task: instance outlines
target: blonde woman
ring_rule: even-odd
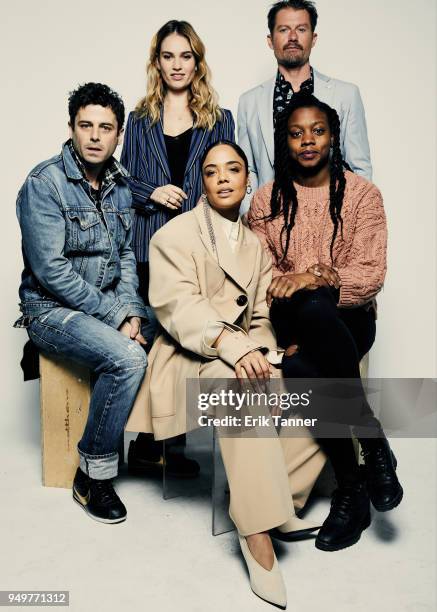
[[[211,74],[205,59],[205,47],[191,25],[185,21],[171,20],[161,27],[152,40],[147,68],[147,93],[128,118],[121,161],[128,171],[135,212],[133,223],[133,247],[137,261],[137,270],[140,281],[140,293],[145,302],[150,321],[143,332],[150,348],[157,329],[156,318],[148,303],[149,265],[149,243],[155,232],[176,215],[191,210],[197,203],[202,191],[201,161],[203,153],[210,144],[224,139],[234,141],[234,123],[231,112],[218,106],[216,93],[211,85]],[[160,447],[142,435],[130,446],[129,465],[132,471],[145,472],[160,471],[162,463]],[[198,475],[198,465],[184,457],[180,451],[169,454],[167,468],[172,475],[184,477]]]

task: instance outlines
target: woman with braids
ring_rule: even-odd
[[[149,244],[153,234],[172,218],[193,208],[201,195],[202,183],[200,163],[203,153],[208,145],[222,139],[234,140],[234,123],[231,112],[218,106],[216,93],[211,85],[211,74],[205,58],[205,47],[192,26],[185,21],[171,20],[163,25],[152,39],[147,70],[147,93],[128,118],[121,161],[128,171],[135,212],[133,223],[133,248],[137,261],[137,270],[140,283],[139,292],[146,305],[149,323],[142,329],[150,350],[157,328],[157,321],[148,299],[149,275]],[[130,443],[128,461],[130,470],[139,474],[160,472],[162,468],[161,444],[155,444],[150,436],[140,435]],[[183,439],[171,443],[167,457],[167,473],[177,477],[197,477],[199,467],[196,462],[185,458],[182,452]]]
[[[375,297],[383,285],[386,269],[386,223],[381,194],[375,185],[350,171],[341,156],[339,119],[335,110],[310,94],[296,94],[278,120],[275,133],[275,181],[265,185],[254,194],[249,213],[249,224],[273,259],[273,279],[267,291],[267,300],[279,344],[286,349],[283,361],[284,378],[331,378],[355,380],[361,413],[358,421],[350,412],[349,424],[337,425],[336,439],[319,438],[320,445],[332,462],[338,487],[334,494],[330,512],[316,539],[316,546],[322,550],[338,550],[356,543],[370,522],[370,501],[378,511],[388,511],[400,503],[403,493],[395,472],[396,461],[379,423],[368,406],[360,380],[359,361],[370,350],[375,338]],[[350,424],[360,440],[366,468],[358,467],[350,434]]]

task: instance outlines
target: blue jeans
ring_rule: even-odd
[[[139,344],[123,335],[117,330],[89,315],[67,308],[54,308],[32,320],[28,328],[29,337],[42,352],[73,360],[90,369],[95,375],[95,382],[90,400],[89,415],[83,435],[78,444],[81,470],[94,479],[109,479],[117,475],[118,467],[118,445],[147,365],[147,355]]]

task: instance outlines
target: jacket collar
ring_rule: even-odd
[[[274,138],[273,115],[273,103],[274,91],[277,75],[261,84],[259,95],[259,117],[262,135],[271,165],[274,166]],[[332,107],[334,89],[333,83],[331,78],[319,72],[313,68],[314,82],[314,96],[322,100]]]
[[[274,77],[265,82],[261,85],[260,100],[259,108],[261,112],[259,117],[260,121],[262,135],[272,168],[274,165],[274,137],[273,114],[273,103],[274,91],[276,80],[276,74]]]
[[[71,180],[82,180],[83,178],[82,174],[72,155],[67,141],[63,145],[61,153],[64,165],[65,172],[67,177]]]
[[[82,162],[78,156],[72,152],[72,145],[70,139],[63,144],[61,153],[64,165],[66,176],[71,180],[83,180],[85,177]],[[119,178],[125,178],[129,176],[129,174],[125,168],[112,156],[107,162],[105,171],[107,180],[116,182]]]
[[[144,117],[143,125],[144,135],[144,143],[152,143],[150,149],[170,183],[171,180],[171,174],[168,162],[163,130],[162,113],[162,108],[160,118],[160,119],[152,125],[148,116]]]
[[[192,136],[190,146],[189,156],[186,167],[185,174],[189,173],[192,167],[198,158],[201,157],[205,149],[209,139],[207,138],[208,130],[199,128],[193,128]]]
[[[253,276],[254,270],[254,264],[257,246],[255,241],[249,239],[252,237],[249,230],[241,223],[237,246],[234,252],[232,251],[222,225],[220,216],[217,212],[210,208],[209,209],[212,226],[216,244],[216,253],[214,250],[211,239],[210,233],[206,219],[204,207],[209,205],[204,203],[201,198],[193,211],[200,227],[200,236],[203,243],[210,255],[218,264],[221,269],[237,284],[245,291]]]
[[[314,96],[320,99],[324,102],[330,106],[333,106],[333,99],[335,87],[335,81],[328,76],[322,74],[314,69]]]

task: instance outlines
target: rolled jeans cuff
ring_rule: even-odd
[[[118,452],[102,455],[92,455],[85,453],[78,448],[78,450],[80,461],[80,469],[92,479],[101,480],[111,479],[117,476],[118,472]]]

